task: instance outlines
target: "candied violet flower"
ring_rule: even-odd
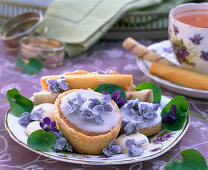
[[[190,37],[189,39],[191,40],[193,44],[198,45],[200,44],[200,41],[205,37],[201,37],[201,35],[199,34],[195,34],[194,37]]]
[[[31,116],[31,120],[42,120],[42,118],[41,114],[43,111],[44,110],[40,107],[39,109],[35,110]]]
[[[56,143],[53,147],[54,149],[59,150],[63,150],[65,146],[67,141],[65,141],[67,140],[63,137],[58,139],[57,138]]]
[[[204,61],[208,61],[208,52],[202,51],[201,52],[200,58],[204,60]]]
[[[50,91],[55,92],[59,92],[61,90],[65,90],[63,91],[69,90],[69,89],[68,83],[65,82],[65,77],[62,77],[58,79],[50,79],[46,80],[47,84],[49,85],[48,88]]]
[[[56,135],[56,144],[52,147],[56,150],[67,150],[68,152],[72,152],[73,151],[72,147],[68,142],[61,132],[57,133],[58,132],[51,132]]]
[[[100,74],[115,74],[111,71],[113,70],[108,70],[104,71],[102,70],[98,70],[97,73]]]
[[[73,152],[73,149],[71,145],[67,142],[66,143],[66,144],[64,148],[66,150],[69,152]]]
[[[86,100],[85,98],[82,98],[80,93],[77,93],[77,97],[72,99],[73,100],[68,100],[69,105],[71,106],[68,111],[69,115],[70,114],[76,111],[80,111],[79,110],[83,104]]]
[[[128,153],[129,156],[133,157],[140,156],[144,151],[142,148],[142,144],[146,143],[146,140],[145,139],[141,141],[137,142],[133,139],[127,139],[126,141],[126,145]]]
[[[56,136],[56,140],[57,140],[63,137],[63,135],[61,131],[57,132],[51,132]]]
[[[156,117],[157,117],[157,111],[160,105],[159,104],[155,104],[145,103],[143,102],[138,105],[140,105],[141,115],[142,113],[142,118],[145,120],[150,120]]]
[[[104,121],[101,115],[100,116],[100,111],[96,111],[96,109],[95,110],[93,109],[95,111],[87,110],[89,109],[84,109],[82,115],[82,119],[86,121],[89,121],[90,120],[94,122],[99,125],[101,125],[105,122]],[[100,105],[98,105],[93,108],[95,108],[98,106]]]
[[[56,122],[54,121],[50,121],[52,120],[48,117],[45,117],[41,123],[40,121],[40,126],[44,131],[51,132],[58,132],[56,133],[60,132],[56,129]]]
[[[164,115],[162,118],[162,122],[169,123],[174,123],[177,119],[177,109],[176,105],[172,104],[171,107],[170,112],[169,113]]]
[[[112,108],[110,104],[108,104],[111,100],[111,96],[109,95],[104,95],[101,100],[100,100],[96,98],[89,99],[89,101],[91,101],[88,106],[89,109],[93,110],[94,107],[98,105],[104,106],[103,107],[103,111],[108,112],[112,112]]]
[[[119,154],[121,151],[121,147],[118,145],[116,145],[116,140],[115,139],[109,143],[108,147],[103,149],[103,153],[107,156],[116,155],[114,154]]]
[[[115,91],[111,94],[111,98],[111,99],[115,101],[115,102],[119,107],[126,103],[126,99],[125,101],[122,97],[121,99],[121,90],[117,90]],[[105,95],[110,95],[109,93],[108,93],[104,90],[102,93]]]
[[[127,108],[130,112],[130,114],[134,115],[138,115],[140,112],[139,104],[139,100],[137,99],[135,100],[129,100],[127,103]]]
[[[133,123],[129,122],[125,125],[124,130],[124,131],[127,136],[134,132],[138,132],[139,128],[139,123]]]
[[[32,121],[31,118],[31,114],[28,112],[24,112],[21,116],[19,120],[18,119],[19,124],[23,125],[27,125]]]

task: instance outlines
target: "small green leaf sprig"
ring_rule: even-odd
[[[15,88],[12,89],[7,91],[6,96],[10,104],[11,110],[11,111],[15,116],[20,117],[22,113],[27,112],[31,112],[33,108],[33,102],[29,99],[21,95],[17,89]]]
[[[38,130],[37,130],[32,133],[31,134],[28,138],[27,141],[28,146],[29,146],[34,149],[42,151],[46,151],[52,147],[56,144],[56,137],[53,133],[45,131],[41,129],[40,129]]]
[[[166,165],[166,170],[208,170],[208,166],[207,166],[205,158],[202,156],[200,152],[194,149],[187,149],[180,152],[180,153],[183,159],[184,160],[179,160],[179,159],[175,157],[170,155],[164,154],[164,156],[167,156],[174,159],[176,160],[172,162],[168,162]]]
[[[23,59],[17,60],[16,62],[16,66],[23,70],[23,72],[30,75],[38,73],[42,70],[42,66],[40,62],[37,58],[32,58],[34,57],[27,59],[29,60]]]
[[[157,103],[159,104],[161,100],[161,90],[158,86],[151,82],[145,82],[140,84],[133,90],[138,91],[146,89],[152,89],[153,93],[153,103]]]

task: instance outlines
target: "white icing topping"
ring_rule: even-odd
[[[139,127],[140,129],[142,128],[146,128],[151,127],[161,122],[161,115],[160,117],[161,111],[162,111],[160,107],[158,109],[156,112],[157,116],[152,119],[148,120],[141,119],[143,118],[141,116],[137,116],[137,118],[135,121],[135,116],[131,114],[130,113],[126,106],[128,105],[126,104],[121,108],[120,112],[121,111],[122,120],[126,121],[130,121],[132,123],[137,123],[137,122],[139,123]],[[148,103],[148,104],[153,105],[152,103]],[[139,102],[142,103],[147,103],[145,102]]]
[[[70,107],[68,100],[71,100],[77,97],[77,93],[80,93],[82,98],[88,99],[93,98],[101,99],[104,96],[99,93],[95,92],[91,90],[76,90],[64,96],[61,103],[61,110],[64,116],[74,125],[78,128],[84,130],[88,132],[98,133],[102,133],[107,132],[113,129],[117,124],[120,118],[120,114],[118,114],[118,112],[115,106],[110,102],[109,103],[113,109],[112,112],[103,112],[102,115],[104,122],[102,125],[99,125],[94,122],[90,121],[91,120],[87,121],[83,120],[81,116],[83,114],[80,112],[76,111],[72,113],[68,114],[68,111]],[[86,100],[82,106],[80,110],[87,108],[88,105],[90,101],[88,100]]]

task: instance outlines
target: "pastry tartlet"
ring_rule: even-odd
[[[102,114],[102,119],[94,122],[93,120],[87,119],[83,119],[85,111],[90,111],[86,109],[90,106],[95,108],[96,102],[90,103],[91,101],[96,100],[102,100],[104,96],[100,93],[95,92],[92,90],[79,90],[75,89],[73,90],[67,91],[59,95],[55,102],[55,106],[54,117],[57,124],[57,128],[61,131],[70,144],[72,145],[73,149],[79,153],[88,154],[102,154],[103,149],[114,139],[116,138],[120,130],[121,126],[121,114],[119,109],[115,102],[112,100],[109,101],[108,105],[110,105],[112,109],[111,111],[105,111],[105,108]],[[92,115],[93,115],[93,109],[91,111]],[[99,105],[97,108],[101,105],[97,104]]]
[[[156,104],[144,102],[139,102],[139,100],[137,99],[135,100],[129,100],[121,109],[122,120],[122,124],[123,128],[121,132],[125,132],[128,136],[128,131],[130,131],[134,132],[138,131],[146,136],[150,136],[155,134],[161,131],[162,130],[161,115],[160,117],[161,111],[159,104]],[[133,127],[133,130],[129,129],[130,126]],[[126,127],[126,132],[125,130]]]

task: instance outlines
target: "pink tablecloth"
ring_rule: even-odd
[[[91,49],[77,58],[69,60],[66,60],[65,65],[61,67],[53,69],[43,69],[41,73],[31,76],[22,73],[20,70],[16,69],[14,61],[16,54],[12,53],[7,53],[0,42],[0,100],[4,100],[7,89],[16,88],[25,96],[30,97],[33,93],[33,92],[41,90],[40,77],[44,75],[57,74],[61,74],[68,71],[73,71],[79,69],[83,69],[89,71],[103,70],[110,69],[118,71],[120,73],[134,74],[134,83],[138,84],[139,82],[150,81],[139,69],[136,63],[136,56],[125,50],[121,46],[121,42],[100,42]],[[17,169],[35,169],[39,170],[46,169],[56,170],[64,169],[79,170],[98,169],[102,170],[105,169],[112,170],[110,169],[124,170],[157,169],[163,170],[167,162],[171,161],[171,159],[165,156],[161,156],[155,159],[149,161],[125,165],[109,166],[94,166],[80,165],[56,161],[37,154],[22,147],[11,139],[4,126],[4,118],[5,114],[9,109],[9,103],[0,103],[0,170]],[[179,157],[179,154],[182,149],[193,148],[201,152],[208,162],[208,124],[205,122],[195,117],[191,116],[191,122],[188,131],[178,144],[169,151],[168,154]],[[208,106],[207,101],[203,101],[188,98],[190,105],[190,110],[205,116],[207,116],[208,110]],[[173,96],[177,95],[170,92],[162,88],[162,93],[166,95]],[[142,41],[147,45],[153,43],[150,41]]]

